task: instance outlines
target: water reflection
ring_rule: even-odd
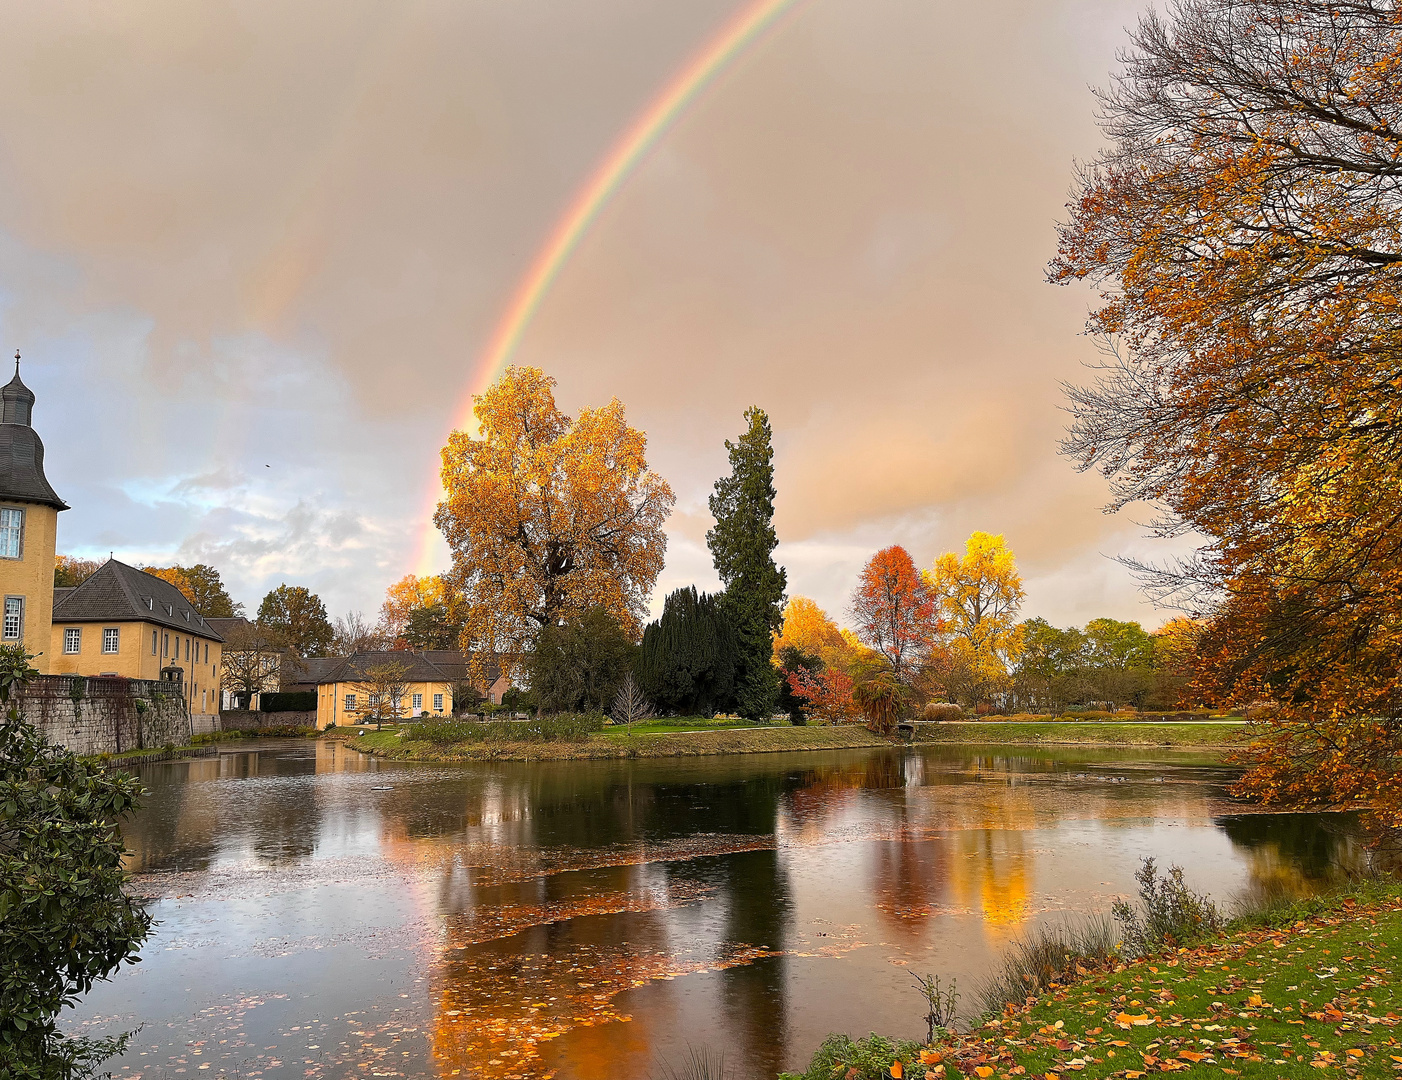
[[[650,1074],[661,1056],[679,1062],[688,1043],[723,1048],[745,1076],[766,1077],[803,1063],[828,1030],[920,1032],[920,1012],[908,968],[952,974],[969,986],[1008,940],[1038,920],[1109,907],[1145,854],[1186,865],[1192,885],[1215,893],[1305,891],[1364,860],[1352,819],[1249,813],[1224,795],[1227,773],[1202,756],[1148,761],[1117,751],[981,751],[952,747],[661,761],[410,766],[379,761],[321,742],[248,745],[203,760],[146,767],[149,802],[129,831],[130,863],[162,922],[142,964],[86,1000],[77,1020],[98,1032],[147,1021],[147,1032],[118,1068],[123,1077],[210,1065],[211,1076],[343,1075],[364,1065],[383,1075],[579,1078]]]

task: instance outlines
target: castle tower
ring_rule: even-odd
[[[0,644],[22,643],[38,658],[32,663],[43,673],[49,673],[53,606],[57,513],[68,508],[48,483],[43,472],[43,444],[30,424],[35,396],[20,380],[18,352],[14,378],[0,390]]]

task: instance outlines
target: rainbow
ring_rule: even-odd
[[[623,132],[572,199],[518,285],[493,332],[458,412],[460,428],[471,425],[473,397],[484,392],[506,367],[539,306],[581,240],[604,207],[663,134],[732,61],[762,37],[788,11],[803,0],[750,0],[707,41]],[[430,573],[436,531],[430,520],[420,545],[417,573]]]

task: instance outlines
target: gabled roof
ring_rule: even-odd
[[[81,584],[60,597],[55,591],[54,622],[101,622],[144,621],[217,642],[224,640],[212,624],[198,613],[179,589],[162,579],[111,558]]]
[[[322,677],[340,666],[346,658],[342,657],[319,657],[321,658],[290,659],[285,662],[283,668],[284,686],[312,686],[337,681],[333,679],[327,680]]]
[[[357,651],[346,657],[303,661],[309,667],[306,676],[297,678],[299,684],[325,684],[362,681],[369,669],[381,664],[396,662],[407,666],[405,680],[409,682],[453,682],[469,680],[467,660],[463,653],[452,650],[434,650],[422,652],[403,650],[376,650],[372,651]],[[494,661],[488,665],[488,681],[493,684],[498,677],[498,666]],[[326,663],[325,669],[312,667]]]

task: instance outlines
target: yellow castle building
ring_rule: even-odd
[[[0,390],[0,598],[0,642],[24,645],[41,674],[119,677],[180,682],[195,732],[217,728],[219,672],[222,638],[177,588],[161,579],[111,559],[76,588],[54,588],[57,514],[69,508],[48,483],[43,470],[44,445],[31,424],[35,396],[20,379],[18,352],[14,378]]]
[[[51,641],[57,514],[69,508],[50,486],[43,471],[44,447],[31,422],[35,396],[20,379],[18,352],[14,378],[0,390],[0,596],[0,640],[7,644],[23,644],[36,657],[35,664],[42,674],[51,672]]]

